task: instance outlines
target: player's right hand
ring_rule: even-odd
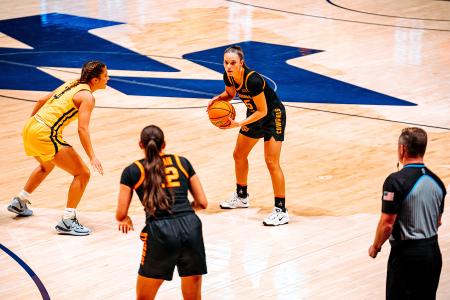
[[[208,104],[206,110],[207,112],[212,104],[213,103],[216,101],[218,101],[220,96],[218,95],[214,97],[208,102]]]

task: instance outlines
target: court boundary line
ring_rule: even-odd
[[[5,246],[4,245],[0,243],[0,249],[1,249],[20,265],[26,272],[29,275],[36,285],[41,295],[43,300],[49,300],[51,299],[45,287],[40,279],[28,265],[19,257],[13,252]]]
[[[416,27],[396,25],[384,24],[368,22],[351,20],[337,18],[315,15],[300,13],[289,11],[273,8],[250,4],[234,0],[226,0],[224,1],[229,2],[247,6],[273,11],[289,14],[295,15],[299,15],[309,17],[323,19],[338,21],[356,23],[360,24],[380,26],[398,28],[421,30],[437,31],[446,32],[450,32],[450,29],[427,28],[423,27]]]
[[[342,115],[351,117],[355,117],[373,120],[387,122],[418,126],[429,128],[440,129],[450,131],[450,127],[444,127],[432,125],[424,124],[395,120],[367,116],[333,111],[328,110],[290,105],[285,102],[282,104],[286,107],[296,108],[301,109],[320,112],[334,114]],[[96,108],[107,109],[116,109],[135,110],[133,109],[142,110],[168,110],[187,109],[191,109],[206,108],[208,105],[201,105],[199,106],[191,106],[169,107],[119,107],[99,106],[95,106]],[[38,102],[35,100],[9,96],[0,94],[0,98],[3,98],[28,102]],[[243,104],[241,101],[235,98],[233,104]],[[292,103],[291,101],[287,103]]]
[[[444,127],[432,125],[422,124],[409,122],[394,120],[375,117],[366,116],[353,114],[346,113],[333,111],[305,107],[289,105],[290,104],[283,104],[287,107],[297,108],[307,110],[322,112],[335,114],[348,116],[352,117],[356,117],[368,119],[381,121],[395,123],[405,124],[409,125],[420,126],[430,128],[441,129],[450,131],[450,127]]]
[[[346,10],[359,13],[364,14],[379,16],[393,18],[405,19],[412,20],[434,21],[441,22],[450,22],[450,19],[433,19],[423,18],[407,17],[388,15],[380,14],[364,11],[357,10],[339,5],[334,3],[332,0],[326,0],[329,4],[344,10]]]
[[[343,115],[351,117],[356,117],[381,121],[411,125],[437,129],[450,130],[450,128],[432,125],[422,124],[374,117],[351,114],[327,110],[318,109],[292,105],[288,104],[283,104],[287,107],[297,108],[307,110]],[[206,108],[208,105],[202,105],[198,106],[191,106],[169,107],[124,107],[102,106],[95,106],[96,108],[113,109],[131,109],[160,110],[192,109],[202,108]],[[154,86],[170,89],[189,91],[185,89],[179,89],[172,87],[150,84],[116,78],[111,78],[110,80],[122,81],[127,83]],[[36,100],[29,99],[9,96],[0,94],[0,97],[15,100],[30,102],[36,102]],[[67,70],[63,70],[53,67],[40,67],[42,68],[66,73],[79,74],[75,72]],[[0,62],[8,63],[28,67],[38,68],[38,66],[2,60]],[[207,96],[214,96],[213,94],[196,91],[192,91]],[[232,102],[232,104],[238,104],[242,103],[236,97],[235,100],[240,102]],[[181,59],[186,59],[175,57],[165,56],[166,58]],[[276,83],[271,79],[263,75],[264,77],[268,79],[276,85]],[[154,55],[144,55],[151,58]],[[207,63],[220,64],[216,62],[209,62]],[[225,0],[229,2],[234,0]]]

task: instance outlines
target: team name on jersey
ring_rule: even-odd
[[[169,166],[173,165],[173,161],[171,156],[165,156],[167,157],[163,157],[163,160],[164,166]]]
[[[78,81],[76,81],[71,84],[65,87],[65,89],[58,94],[55,94],[53,97],[53,99],[57,99],[64,95],[67,92],[73,88],[78,85]]]
[[[241,98],[241,100],[244,99],[251,99],[253,98],[249,95],[241,94],[239,91],[238,94],[239,98]]]

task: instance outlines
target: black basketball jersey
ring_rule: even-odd
[[[188,199],[188,192],[190,188],[190,179],[195,173],[194,169],[187,159],[173,154],[164,154],[162,157],[165,168],[166,182],[162,184],[167,194],[172,194],[174,198],[174,202],[171,208],[170,213],[166,211],[156,211],[156,218],[166,218],[171,216],[194,212]],[[142,203],[144,193],[143,183],[145,178],[144,163],[144,158],[131,164],[123,170],[120,183],[126,185],[135,190]],[[147,222],[155,219],[147,214]]]
[[[244,71],[242,83],[238,86],[235,82],[233,76],[229,76],[225,70],[223,77],[226,86],[234,86],[239,97],[244,103],[247,107],[247,115],[253,114],[256,110],[256,106],[253,97],[257,96],[262,92],[264,92],[267,107],[268,111],[280,106],[281,102],[274,90],[269,86],[261,75],[254,71],[244,66]]]

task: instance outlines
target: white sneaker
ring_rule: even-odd
[[[248,195],[244,198],[239,197],[235,191],[229,199],[225,201],[220,203],[220,207],[223,209],[245,208],[248,208],[249,206],[249,195],[247,194]]]
[[[12,212],[20,216],[30,216],[34,213],[27,207],[27,204],[32,204],[27,200],[22,200],[18,197],[14,197],[11,202],[9,206],[7,207],[8,211]]]
[[[266,226],[276,226],[286,224],[289,222],[289,217],[287,209],[286,208],[286,212],[283,212],[281,208],[275,207],[268,217],[262,223]]]
[[[71,219],[61,219],[55,227],[56,231],[60,234],[70,235],[81,236],[88,235],[92,232],[91,231],[88,227],[81,225],[78,221],[76,217],[75,217]]]

